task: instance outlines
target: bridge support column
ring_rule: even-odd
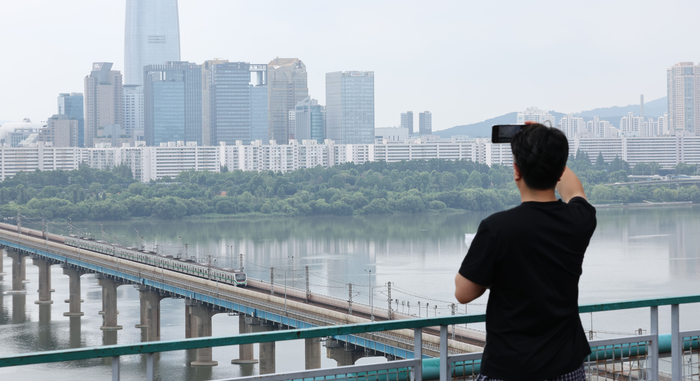
[[[352,349],[346,348],[344,344],[341,343],[336,340],[330,341],[330,340],[326,342],[327,350],[327,357],[332,359],[336,361],[338,366],[349,366],[354,365],[357,360],[366,356],[364,350],[358,349]]]
[[[121,282],[107,277],[103,277],[98,281],[102,287],[102,294],[104,315],[103,316],[103,326],[100,327],[101,330],[110,331],[122,329],[122,326],[117,325],[117,287],[124,284]]]
[[[84,314],[81,310],[81,282],[80,277],[87,272],[85,272],[76,268],[64,266],[62,273],[69,276],[69,298],[67,301],[69,304],[69,312],[65,312],[63,316],[76,317],[83,316]]]
[[[4,247],[0,248],[0,277],[7,274],[4,272],[3,261],[3,251],[4,251],[8,250]]]
[[[269,342],[267,343],[259,343],[259,375],[276,373],[276,342]],[[272,330],[272,325],[257,318],[254,318],[252,322],[252,332],[266,332]]]
[[[160,301],[166,297],[157,291],[153,291],[145,287],[141,287],[139,290],[139,294],[141,303],[141,324],[135,326],[138,328],[146,328],[146,341],[160,341]]]
[[[192,337],[208,337],[212,336],[212,317],[219,311],[215,311],[211,308],[197,303],[191,303],[187,308],[190,310],[191,328]],[[218,365],[218,362],[212,360],[212,348],[197,348],[196,360],[191,363],[191,366],[214,366]]]
[[[7,252],[9,257],[12,259],[12,290],[6,292],[9,294],[26,294],[26,290],[24,288],[23,281],[26,276],[25,271],[25,264],[24,260],[25,256],[18,251],[14,250],[8,250]]]
[[[37,258],[33,258],[33,264],[39,268],[39,287],[38,291],[39,295],[39,300],[35,301],[35,304],[52,304],[53,302],[51,299],[51,274],[50,269],[51,263],[45,259]]]
[[[254,344],[244,344],[239,346],[239,359],[230,360],[232,364],[253,364],[258,362],[258,360],[254,358]],[[252,329],[250,324],[253,318],[244,314],[240,314],[238,317],[239,321],[239,334],[251,333]]]
[[[321,342],[316,338],[306,338],[305,341],[305,370],[317,369],[321,369]]]

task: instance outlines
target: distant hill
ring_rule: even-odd
[[[515,124],[518,112],[512,112],[480,122],[466,125],[461,125],[439,131],[433,133],[443,138],[449,138],[454,135],[467,135],[472,138],[481,137],[491,138],[491,127],[496,124]],[[599,108],[574,114],[576,116],[581,117],[586,121],[591,120],[594,116],[598,116],[602,120],[607,120],[615,126],[619,127],[620,119],[628,114],[628,112],[633,112],[636,116],[640,116],[640,105],[619,106],[603,108]],[[667,112],[667,98],[663,97],[649,102],[645,102],[644,109],[644,116],[657,118]],[[566,114],[561,112],[549,111],[554,117],[557,123]]]
[[[595,116],[598,116],[602,118],[612,118],[610,117],[620,118],[627,115],[628,112],[633,112],[636,116],[640,115],[640,104],[633,105],[621,106],[616,106],[604,108],[599,108],[574,114],[578,116],[586,118],[591,118]],[[664,115],[667,111],[667,97],[663,97],[649,102],[645,102],[644,107],[644,116],[657,118]],[[617,120],[616,125],[619,124],[619,120]]]
[[[434,135],[437,135],[443,138],[449,138],[454,135],[467,135],[472,138],[483,137],[491,138],[491,129],[493,125],[500,124],[515,124],[517,119],[517,112],[512,112],[480,122],[467,125],[463,125],[457,126],[443,130],[434,132]],[[557,122],[564,114],[558,112],[548,111],[554,116]]]

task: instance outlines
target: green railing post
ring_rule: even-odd
[[[682,338],[680,337],[679,314],[679,305],[674,303],[671,307],[671,328],[672,346],[671,350],[672,356],[672,381],[682,381],[682,361],[683,349]]]
[[[654,381],[658,381],[659,365],[659,343],[658,320],[658,306],[651,306],[650,309],[650,334],[656,337],[651,346],[651,380]]]
[[[414,328],[414,359],[417,360],[417,363],[413,370],[412,375],[412,381],[422,381],[422,328]]]

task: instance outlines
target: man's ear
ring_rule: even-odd
[[[514,181],[518,181],[522,178],[520,170],[516,163],[513,163],[513,171]]]

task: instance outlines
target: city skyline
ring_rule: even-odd
[[[650,4],[644,7],[621,4],[564,5],[548,2],[533,8],[547,8],[541,16],[550,22],[524,29],[515,21],[534,7],[511,2],[505,6],[440,2],[426,6],[418,4],[398,10],[391,1],[372,5],[373,14],[362,14],[358,8],[312,2],[293,7],[268,7],[243,4],[238,7],[218,1],[180,3],[181,59],[199,64],[218,56],[234,61],[264,62],[275,56],[299,57],[308,67],[309,95],[324,104],[325,73],[341,70],[371,70],[377,72],[376,101],[376,126],[397,125],[396,115],[407,110],[431,110],[436,116],[433,131],[478,121],[535,104],[550,110],[573,112],[605,106],[633,104],[642,92],[651,100],[665,96],[664,72],[671,64],[700,59],[699,49],[670,37],[686,30],[693,22],[675,21],[671,32],[657,23],[671,18],[672,6]],[[124,16],[125,2],[103,4],[75,1],[56,7],[52,3],[36,7],[29,2],[7,6],[1,29],[7,33],[20,22],[29,20],[47,26],[8,41],[7,48],[24,58],[20,63],[13,60],[0,64],[3,73],[18,73],[3,78],[4,87],[12,89],[12,95],[4,94],[2,100],[8,107],[0,113],[0,119],[18,121],[26,117],[38,122],[53,114],[56,93],[79,92],[85,66],[92,62],[115,62],[115,70],[123,70]],[[15,79],[41,63],[38,54],[59,54],[56,49],[67,50],[47,74],[54,78],[38,76],[21,88]],[[643,60],[628,55],[623,46],[634,41],[644,41],[645,48],[659,53]],[[643,21],[627,27],[594,28],[623,17],[654,21],[655,28],[645,28]],[[461,66],[451,73],[450,81],[441,81],[427,70],[443,63]],[[562,13],[572,14],[584,25],[591,19],[590,27],[575,31],[553,16]],[[309,22],[288,36],[279,36],[294,17],[307,17]],[[239,33],[254,28],[255,20],[265,20],[269,25],[245,41],[234,37]],[[52,27],[68,10],[81,20],[81,25],[69,28],[58,24]],[[504,65],[511,64],[513,55],[520,58],[519,70],[503,73]],[[405,57],[410,64],[395,65],[397,51],[414,51]],[[353,38],[350,43],[337,47],[328,44],[329,40]],[[424,16],[432,27],[412,25]],[[61,31],[59,44],[48,28]],[[84,40],[82,46],[68,45],[64,41]],[[694,3],[687,3],[689,11],[678,17],[690,17]],[[97,12],[115,17],[88,17]],[[561,92],[561,88],[574,88],[578,91]],[[422,42],[432,47],[418,49]],[[308,17],[309,12],[316,12],[317,17]],[[234,29],[223,35],[224,28]]]

